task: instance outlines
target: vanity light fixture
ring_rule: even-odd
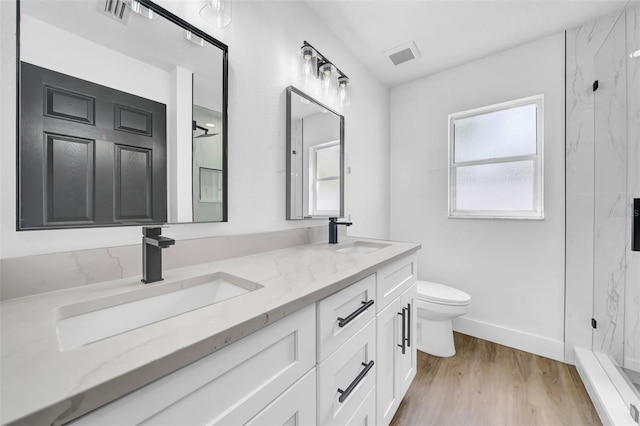
[[[340,104],[342,106],[350,105],[351,87],[349,78],[330,61],[316,49],[305,40],[300,50],[300,80],[305,83],[312,83],[315,79],[319,80],[322,93],[325,98],[331,102]]]
[[[224,28],[231,22],[232,16],[231,0],[207,0],[205,4],[200,11],[200,15],[204,20],[218,28]]]

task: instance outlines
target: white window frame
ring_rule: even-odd
[[[448,218],[454,218],[513,219],[544,220],[544,150],[544,94],[533,96],[452,114],[448,115],[448,142],[449,146],[448,177]],[[477,160],[473,161],[455,162],[455,137],[454,120],[532,104],[536,106],[536,153],[531,155],[524,155]],[[532,210],[456,210],[456,168],[460,166],[467,166],[515,162],[526,160],[534,160],[534,201]]]
[[[313,216],[340,216],[340,210],[317,210],[317,182],[322,181],[336,180],[340,181],[341,175],[327,177],[319,179],[316,172],[317,166],[317,152],[320,150],[329,148],[340,145],[340,139],[328,142],[319,144],[309,147],[309,209]]]

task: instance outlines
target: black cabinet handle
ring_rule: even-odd
[[[406,315],[406,308],[402,307],[402,312],[398,312],[398,313],[402,318],[402,336],[401,341],[402,343],[397,345],[397,346],[402,348],[402,353],[404,356],[406,349],[406,321],[405,323]]]
[[[340,403],[343,403],[344,401],[355,388],[363,379],[369,371],[374,365],[374,361],[372,360],[368,363],[361,363],[365,367],[358,375],[349,385],[346,390],[338,389],[338,392],[341,394],[338,399]]]
[[[363,301],[361,306],[345,318],[337,318],[339,327],[343,327],[353,320],[358,316],[365,311],[375,303],[373,299],[366,302]]]
[[[407,347],[411,347],[411,305],[412,304],[408,303],[407,308]]]
[[[633,201],[633,209],[632,213],[633,217],[632,224],[633,224],[632,237],[632,251],[640,251],[640,198],[635,198]]]

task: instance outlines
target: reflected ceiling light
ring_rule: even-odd
[[[329,101],[335,103],[345,106],[350,104],[351,86],[349,78],[315,48],[305,40],[300,50],[300,64],[299,77],[301,81],[308,84],[319,81],[323,96]]]
[[[219,28],[225,28],[231,21],[232,15],[231,0],[207,0],[205,6],[200,10],[200,14],[203,19],[213,25]]]
[[[629,55],[631,59],[632,58],[639,58],[640,56],[640,49],[637,50],[633,52]]]
[[[126,2],[132,11],[136,13],[149,19],[153,19],[154,15],[153,11],[136,0],[127,0]]]
[[[215,128],[215,124],[211,123],[205,123],[205,126],[213,128],[214,126]]]
[[[185,35],[186,39],[195,44],[202,47],[206,44],[205,43],[204,39],[194,34],[190,31],[189,30],[185,30]]]

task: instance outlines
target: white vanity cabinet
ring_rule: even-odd
[[[355,283],[210,355],[114,401],[74,421],[74,425],[211,425],[215,424],[234,425],[387,425],[391,420],[416,373],[415,319],[416,277],[416,255],[410,254],[395,260]]]
[[[312,412],[315,420],[315,303],[206,357],[135,391],[76,420],[73,425],[208,425],[215,424],[238,425],[247,423],[288,389],[299,384],[306,394],[303,399],[294,391],[289,396],[305,403],[289,415],[301,420]],[[275,414],[283,415],[293,407],[285,407],[285,412],[278,412],[278,407],[264,413],[265,418],[274,418]],[[292,401],[285,392],[282,396],[286,401],[284,405]],[[314,401],[309,407],[308,400]],[[295,383],[306,374],[300,382]]]
[[[406,256],[378,270],[378,299],[382,298],[383,302],[376,319],[377,323],[377,356],[379,365],[376,388],[377,397],[376,408],[376,422],[378,426],[389,425],[416,373],[417,352],[415,343],[416,321],[416,310],[415,306],[416,290],[416,256]]]

